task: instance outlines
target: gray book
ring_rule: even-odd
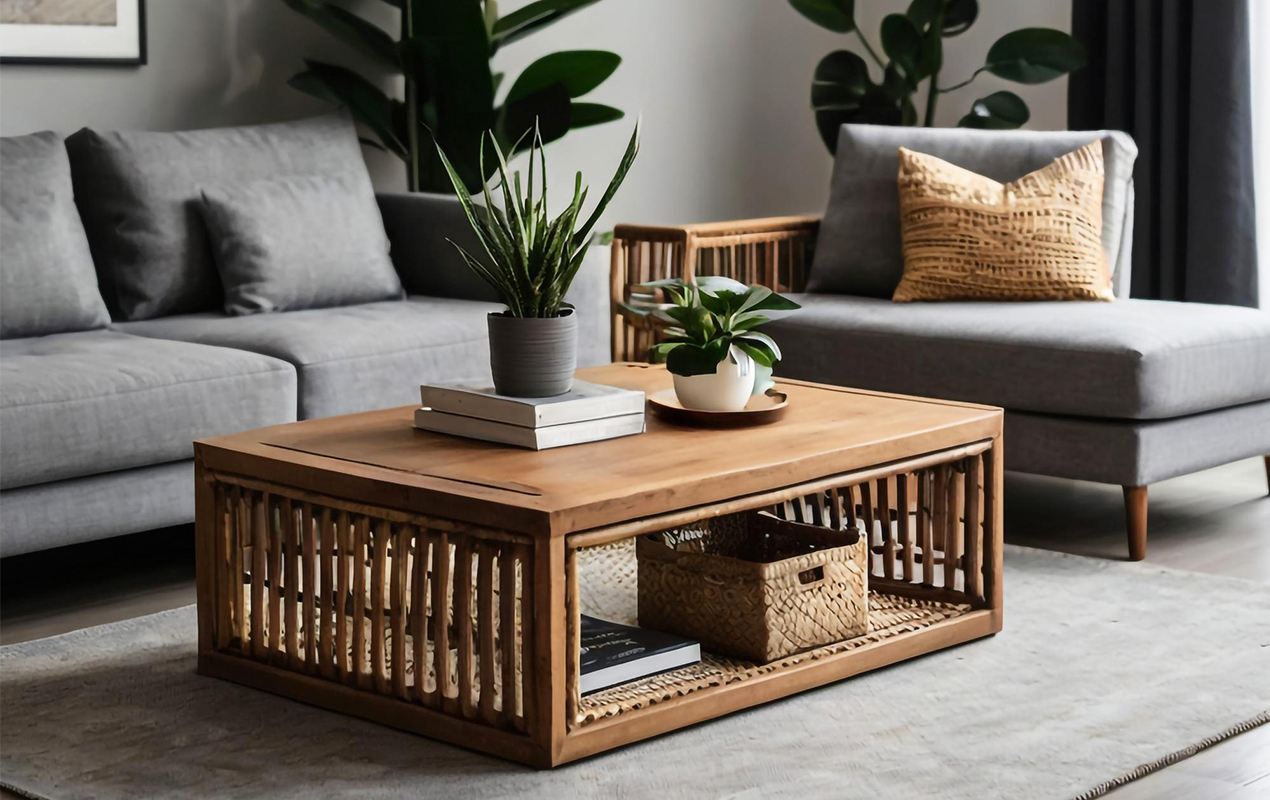
[[[421,408],[415,411],[414,427],[424,430],[541,450],[614,438],[642,433],[645,426],[643,411],[591,420],[534,428]]]
[[[497,394],[492,386],[476,384],[445,384],[421,386],[422,407],[435,411],[528,428],[537,428],[589,421],[632,414],[643,414],[645,401],[644,392],[574,380],[571,391],[563,395],[541,398],[516,398]]]

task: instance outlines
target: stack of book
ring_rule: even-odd
[[[701,659],[700,643],[696,641],[661,632],[618,624],[581,614],[580,637],[579,686],[582,696],[614,686],[699,663]]]
[[[496,394],[492,386],[463,384],[421,386],[422,407],[415,412],[415,427],[425,430],[540,450],[637,434],[644,431],[645,393],[575,380],[571,391],[563,395],[543,398],[515,398]]]

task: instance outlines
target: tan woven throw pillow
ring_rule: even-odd
[[[900,148],[898,177],[904,273],[892,299],[897,302],[932,300],[1112,300],[1114,296],[1101,238],[1104,171],[1101,142],[1093,142],[1013,182],[1002,184],[929,155]]]

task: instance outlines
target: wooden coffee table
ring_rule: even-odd
[[[196,442],[199,672],[541,767],[550,767],[992,633],[1002,628],[1001,410],[989,407],[780,380],[791,401],[787,415],[775,425],[737,430],[679,429],[650,415],[644,435],[535,453],[414,430],[409,407],[289,424]],[[699,665],[583,697],[578,694],[579,613],[629,608],[634,588],[632,537],[725,513],[758,508],[829,526],[862,525],[870,536],[870,634],[761,665],[707,655]],[[579,371],[584,379],[654,392],[671,385],[664,368],[621,363]]]

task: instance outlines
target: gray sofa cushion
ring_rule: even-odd
[[[205,185],[238,183],[276,177],[311,175],[356,175],[370,185],[353,124],[347,114],[341,113],[293,122],[244,127],[178,132],[97,132],[85,128],[67,139],[78,202],[108,304],[117,318],[140,319],[218,308],[221,304],[221,289],[199,207],[201,190]]]
[[[1090,142],[1101,139],[1104,145],[1103,244],[1117,297],[1127,297],[1131,264],[1129,227],[1132,223],[1132,171],[1138,150],[1129,135],[1116,131],[986,131],[957,128],[918,128],[846,124],[840,131],[829,198],[818,236],[807,291],[890,298],[898,284],[903,268],[897,180],[899,146],[931,155],[1000,182],[1015,180]]]
[[[190,523],[194,518],[194,472],[192,459],[100,474],[7,490],[0,494],[0,557],[4,557],[132,533]]]
[[[290,364],[249,352],[137,337],[106,330],[0,341],[0,485],[3,489],[190,458],[194,439],[295,420],[296,373]]]
[[[118,329],[140,335],[183,340],[248,350],[288,361],[296,367],[299,380],[299,417],[306,419],[418,403],[420,383],[444,380],[489,378],[487,313],[505,308],[497,304],[442,298],[412,297],[402,301],[387,301],[365,305],[235,317],[207,313],[117,325]]]
[[[363,174],[332,176],[304,176],[204,187],[202,207],[224,290],[226,313],[236,315],[349,305],[403,297],[400,280],[389,257],[389,243],[371,185]]]
[[[0,138],[0,338],[35,336],[58,332],[88,330],[106,326],[110,320],[99,291],[88,244],[74,200],[69,161],[62,138],[51,131],[24,136]]]
[[[992,404],[1015,410],[1109,418],[1160,419],[1270,399],[1270,315],[1256,310],[1213,305],[1124,299],[1108,304],[1054,302],[894,304],[883,299],[805,294],[793,296],[804,308],[765,328],[780,343],[784,356],[777,373],[792,377],[862,388]]]

